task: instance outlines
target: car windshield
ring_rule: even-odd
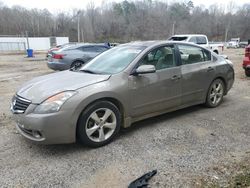
[[[92,60],[79,70],[85,72],[92,72],[100,74],[115,74],[120,72],[126,68],[136,57],[142,50],[146,48],[147,47],[141,46],[119,46],[111,49],[103,53]]]

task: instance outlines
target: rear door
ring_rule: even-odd
[[[166,46],[163,46],[155,49],[146,54],[140,61],[137,66],[144,65],[154,65],[156,68],[156,72],[152,73],[134,76],[132,74],[129,78],[129,87],[131,95],[132,114],[136,117],[148,114],[150,113],[159,112],[180,106],[181,102],[181,84],[180,80],[181,74],[181,68],[177,64],[177,60],[174,45],[170,45]]]
[[[207,90],[210,84],[215,76],[215,65],[211,60],[211,52],[202,48],[186,44],[177,44],[180,53],[180,57],[182,65],[181,66],[182,82],[181,86],[182,90],[182,105],[188,105],[190,104],[202,102],[206,96]]]

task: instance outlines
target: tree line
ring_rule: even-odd
[[[205,34],[213,41],[225,41],[233,37],[239,37],[243,40],[250,39],[250,3],[240,6],[236,6],[232,1],[223,7],[216,4],[207,7],[200,5],[194,5],[192,1],[184,2],[176,2],[170,3],[159,1],[145,0],[131,1],[125,0],[119,3],[103,3],[101,7],[96,7],[94,3],[89,3],[87,7],[83,10],[74,10],[53,14],[46,9],[29,9],[19,6],[8,7],[0,2],[0,35],[24,35],[26,31],[30,37],[59,36],[68,36],[72,42],[77,40],[91,42],[102,42],[106,41],[115,42],[125,42],[133,40],[147,40],[166,39],[173,34],[182,34],[187,33]]]

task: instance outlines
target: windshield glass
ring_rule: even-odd
[[[145,47],[141,46],[119,46],[111,49],[103,53],[92,60],[83,67],[82,67],[80,71],[87,71],[102,74],[115,74],[125,69],[135,58]]]

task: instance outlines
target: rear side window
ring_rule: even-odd
[[[96,52],[103,52],[107,50],[107,48],[103,46],[94,46],[95,53]]]
[[[207,44],[207,42],[206,37],[200,36],[198,37],[196,37],[197,43],[198,44]]]
[[[103,52],[107,50],[107,48],[103,46],[82,46],[84,47],[79,47],[78,49],[85,52]]]
[[[170,38],[167,40],[174,41],[185,41],[189,38],[187,37],[178,36],[174,36]]]
[[[181,58],[182,63],[183,65],[188,64],[192,64],[201,62],[210,61],[211,59],[211,53],[208,51],[204,49],[198,47],[187,45],[178,45],[179,50]]]
[[[93,46],[81,46],[83,47],[79,47],[78,49],[85,52],[94,52],[95,51]]]

